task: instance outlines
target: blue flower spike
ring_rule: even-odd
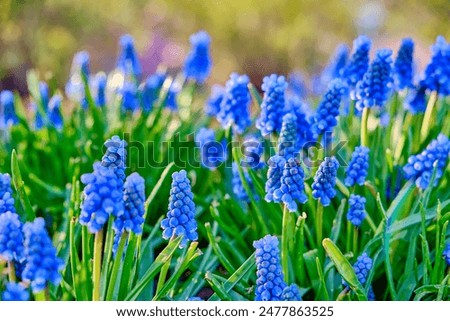
[[[282,298],[283,301],[302,301],[302,299],[299,288],[298,287],[296,284],[292,284],[288,286],[287,286],[283,289]]]
[[[134,39],[131,35],[127,34],[121,37],[119,43],[120,47],[120,51],[117,63],[117,68],[122,71],[126,75],[133,75],[136,79],[140,79],[142,72],[142,68],[135,47],[134,43]]]
[[[16,114],[15,109],[14,95],[11,91],[7,90],[3,90],[0,94],[0,128],[8,127],[17,124],[19,120]]]
[[[431,48],[432,54],[431,60],[425,70],[425,74],[423,79],[421,80],[420,84],[430,91],[435,91],[444,97],[450,95],[450,44],[446,42],[445,38],[442,36],[438,36],[435,43]]]
[[[443,257],[446,264],[446,265],[450,267],[450,243],[447,243],[444,249],[443,253]]]
[[[187,79],[191,79],[195,80],[198,84],[203,84],[209,76],[211,71],[212,65],[212,60],[210,54],[210,47],[211,39],[206,31],[200,31],[190,36],[191,50],[187,56],[185,61],[184,68],[184,72]]]
[[[219,85],[213,85],[211,89],[211,92],[205,105],[205,114],[211,117],[216,117],[220,111],[220,107],[225,95],[225,88]]]
[[[27,289],[22,285],[18,283],[17,283],[10,282],[6,284],[6,288],[2,295],[2,301],[28,301],[30,297],[30,295]]]
[[[12,262],[19,262],[23,260],[24,254],[24,249],[23,242],[24,238],[22,230],[22,224],[19,217],[16,213],[10,211],[0,214],[0,256],[7,260],[5,261]]]
[[[114,171],[118,180],[118,183],[122,182],[122,186],[126,177],[125,173],[127,152],[126,148],[127,144],[125,140],[121,140],[119,136],[114,135],[103,144],[106,148],[106,152],[102,158],[101,165],[108,168],[112,168]]]
[[[278,154],[286,158],[294,157],[298,151],[297,126],[297,118],[294,113],[288,113],[282,117],[283,123],[282,121],[282,126],[280,136],[278,142],[278,147],[279,149]]]
[[[339,164],[336,158],[333,156],[331,157],[326,157],[319,167],[314,177],[314,181],[312,185],[312,196],[320,201],[323,206],[327,206],[331,203],[331,199],[336,196],[335,184],[336,184],[337,169],[339,168]]]
[[[64,123],[62,115],[61,110],[62,97],[59,95],[54,95],[50,100],[49,102],[48,117],[49,122],[55,129],[60,130],[63,128]]]
[[[364,185],[368,171],[369,165],[369,155],[370,149],[364,146],[357,146],[353,152],[350,162],[346,170],[346,177],[344,182],[347,186],[351,187],[355,185]]]
[[[163,239],[169,239],[174,236],[177,237],[182,235],[183,237],[180,247],[185,247],[188,241],[196,241],[198,238],[197,227],[197,223],[195,219],[195,205],[193,201],[193,195],[191,191],[190,181],[185,170],[181,170],[172,174],[172,179],[167,216],[161,223],[161,227],[163,230]]]
[[[351,56],[347,65],[343,71],[343,76],[351,90],[351,95],[355,88],[357,83],[362,79],[369,66],[369,54],[371,47],[371,41],[367,36],[362,35],[355,39],[353,43],[353,48]],[[354,97],[351,98],[354,99]]]
[[[50,237],[45,227],[45,222],[43,218],[36,218],[33,222],[29,222],[24,225],[23,229],[25,237],[25,254],[26,264],[22,274],[22,280],[31,282],[31,287],[34,294],[42,291],[51,283],[58,286],[62,279],[60,273],[64,266],[63,260],[57,257],[56,249],[53,245]]]
[[[267,235],[263,238],[254,242],[253,245],[256,250],[256,255],[257,277],[255,293],[255,301],[281,301],[284,288],[286,287],[280,262],[280,252],[278,247],[279,243],[278,239],[275,236]]]
[[[412,87],[413,81],[413,61],[414,45],[414,41],[410,38],[403,39],[396,58],[394,65],[394,82],[397,90],[403,90]]]
[[[349,198],[349,209],[347,213],[347,218],[354,226],[359,227],[366,216],[365,207],[366,199],[362,196],[351,194]]]
[[[285,94],[288,84],[284,76],[279,76],[273,73],[272,75],[264,77],[262,87],[264,93],[263,100],[261,104],[261,114],[256,123],[256,127],[260,130],[262,135],[265,136],[274,133],[279,133],[281,129],[283,116],[286,112]]]
[[[285,158],[279,155],[274,155],[268,160],[268,164],[269,168],[267,174],[267,180],[265,186],[265,190],[266,194],[265,199],[268,202],[280,202],[274,196],[274,192],[281,187],[281,179],[283,172],[285,166],[286,160]]]
[[[4,174],[0,173],[0,215],[4,213],[9,211],[15,213],[16,211],[14,203],[13,192],[11,186],[11,178],[9,174]]]

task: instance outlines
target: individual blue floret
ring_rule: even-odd
[[[281,129],[283,116],[286,112],[285,92],[288,85],[284,76],[279,76],[273,73],[272,75],[264,77],[262,87],[264,93],[263,100],[261,104],[261,114],[256,123],[256,127],[260,130],[262,135],[265,136],[274,133],[279,133]]]
[[[413,63],[414,41],[410,38],[403,39],[396,58],[394,65],[394,80],[395,86],[397,90],[401,90],[412,87],[413,75]]]
[[[211,71],[212,65],[212,60],[210,56],[209,49],[211,41],[210,37],[206,31],[200,31],[190,36],[191,50],[187,56],[185,61],[184,68],[184,72],[187,79],[192,79],[201,84],[207,79]]]
[[[274,201],[278,202],[282,201],[289,210],[290,212],[294,212],[298,209],[297,202],[304,203],[307,201],[307,197],[304,192],[304,172],[299,160],[295,158],[291,157],[285,164],[280,181],[281,182],[279,188],[275,189],[273,193],[273,197]]]
[[[299,288],[298,287],[296,284],[292,284],[288,286],[286,286],[283,290],[283,292],[281,298],[284,301],[302,301],[302,299]]]
[[[126,177],[125,173],[127,152],[126,149],[127,144],[125,140],[121,140],[118,135],[114,135],[104,143],[106,150],[101,162],[102,166],[113,169],[118,179],[118,184],[122,183],[121,187]]]
[[[281,178],[283,174],[284,166],[285,168],[286,159],[279,155],[274,155],[268,160],[268,164],[269,168],[267,174],[267,180],[265,186],[265,190],[266,194],[265,199],[268,203],[269,202],[273,201],[278,202],[274,197],[274,192],[281,187]]]
[[[141,85],[140,90],[140,97],[142,106],[144,113],[149,113],[153,108],[159,97],[161,89],[163,85],[166,75],[160,72],[156,72],[147,78],[147,80]]]
[[[28,222],[24,225],[23,229],[25,237],[25,251],[26,265],[22,274],[22,279],[25,281],[30,281],[33,293],[37,293],[44,290],[50,282],[51,284],[58,285],[62,279],[60,272],[64,266],[63,260],[57,257],[56,249],[53,245],[50,237],[45,228],[45,222],[43,218],[37,218],[32,222]]]
[[[248,88],[249,80],[248,75],[240,75],[236,73],[232,73],[226,84],[226,92],[220,108],[220,112],[218,113],[217,117],[223,128],[227,128],[232,125],[238,134],[243,133],[251,123],[249,107],[251,102],[251,96]]]
[[[442,176],[446,165],[450,150],[450,140],[444,135],[439,133],[438,137],[429,144],[424,151],[419,154],[408,157],[408,163],[402,168],[406,179],[414,179],[417,187],[423,190],[427,188],[430,182],[436,164],[436,174],[434,182],[434,186],[437,186],[439,180]]]
[[[117,217],[114,222],[114,229],[118,232],[124,232],[122,231],[132,232],[136,234],[141,234],[143,229],[144,217],[145,207],[144,209],[145,197],[145,180],[137,173],[133,173],[125,179],[123,197],[124,207],[123,214]]]
[[[14,204],[14,200],[12,192],[11,183],[11,178],[9,174],[1,174],[0,172],[0,215],[4,213],[9,211],[15,213],[16,211]]]
[[[60,130],[63,128],[63,119],[62,115],[61,110],[62,97],[59,95],[55,95],[50,99],[49,103],[48,114],[48,118],[49,122],[55,129]]]
[[[357,260],[353,266],[354,271],[357,277],[359,282],[364,286],[366,284],[367,278],[372,267],[373,263],[372,259],[368,256],[368,254],[364,252],[357,259]]]
[[[19,262],[23,259],[24,255],[24,250],[23,241],[24,239],[22,229],[22,224],[19,217],[16,213],[10,211],[0,214],[0,257],[3,257],[7,261],[12,262],[14,261]]]
[[[211,89],[211,93],[206,102],[205,107],[205,114],[211,117],[216,117],[220,111],[220,107],[225,95],[225,88],[219,85],[213,85]]]
[[[10,282],[6,284],[6,288],[2,295],[2,301],[28,301],[30,297],[28,290],[22,285],[18,283],[16,283]]]
[[[167,216],[161,223],[161,227],[163,230],[163,239],[169,239],[174,236],[176,237],[182,235],[183,237],[180,247],[185,247],[188,241],[195,241],[198,239],[197,228],[197,223],[195,219],[195,205],[193,201],[193,195],[191,191],[190,183],[185,170],[181,170],[172,174],[172,179]]]
[[[335,184],[336,184],[337,169],[339,168],[339,163],[333,155],[332,157],[326,157],[319,167],[314,177],[314,181],[312,185],[312,195],[315,199],[319,199],[323,206],[328,206],[330,203],[332,198],[336,196]]]
[[[14,95],[11,91],[7,90],[3,90],[0,94],[0,128],[6,127],[17,124],[19,120],[16,114],[15,109]]]
[[[371,48],[371,41],[367,36],[362,35],[355,39],[353,43],[353,47],[352,54],[343,72],[343,77],[348,85],[352,93],[355,88],[357,83],[362,79],[369,66],[369,52]]]
[[[117,68],[122,71],[126,75],[132,75],[138,79],[140,79],[142,72],[142,68],[136,52],[134,44],[134,40],[132,36],[128,34],[121,36],[119,43],[120,45],[120,51],[117,63]]]
[[[364,146],[357,146],[353,152],[351,159],[346,171],[345,185],[350,187],[356,185],[354,184],[363,185],[365,182],[369,166],[369,155],[370,149]]]
[[[356,90],[356,97],[357,99],[355,107],[361,112],[364,108],[371,108],[376,106],[383,107],[389,95],[392,83],[392,51],[389,49],[381,49],[376,52],[376,55],[368,70],[364,75],[362,80],[358,82]]]
[[[441,96],[446,96],[450,95],[450,44],[446,42],[445,38],[442,36],[438,36],[435,43],[431,48],[432,54],[431,60],[427,66],[425,72],[424,78],[420,82],[422,86],[431,91],[437,91]]]
[[[351,222],[354,226],[359,227],[364,219],[366,215],[365,208],[366,199],[362,196],[351,194],[349,198],[349,208],[347,214],[347,220]]]
[[[255,301],[281,301],[282,299],[283,289],[286,287],[280,262],[280,255],[278,245],[279,244],[278,240],[275,236],[267,235],[263,238],[253,242],[253,245],[256,250],[256,256],[257,276],[255,294]]]
[[[444,249],[443,253],[443,257],[445,262],[447,266],[450,266],[450,243],[447,243]]]
[[[339,115],[339,110],[341,103],[342,97],[346,92],[347,88],[345,84],[339,79],[335,79],[330,83],[328,91],[326,92],[319,105],[316,112],[311,119],[311,130],[316,140],[320,135],[322,135],[326,132],[331,132],[337,124],[337,118]]]
[[[86,185],[84,189],[79,220],[81,225],[86,225],[90,233],[95,233],[99,232],[108,220],[111,214],[116,218],[122,216],[124,211],[123,198],[123,182],[116,174],[113,167],[105,167],[99,162],[95,162],[93,173],[83,174],[81,178],[82,183]]]

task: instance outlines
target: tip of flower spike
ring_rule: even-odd
[[[194,46],[202,46],[206,47],[210,44],[211,40],[210,36],[209,35],[206,31],[202,30],[195,33],[190,36],[190,43]]]
[[[119,42],[120,44],[123,48],[134,47],[134,37],[129,34],[125,34],[121,36]]]
[[[353,45],[354,51],[355,51],[361,48],[367,49],[371,49],[370,48],[372,42],[370,38],[364,35],[360,35],[354,40]]]
[[[3,106],[11,104],[15,103],[14,102],[14,95],[12,91],[8,90],[2,90],[0,94],[0,105]]]

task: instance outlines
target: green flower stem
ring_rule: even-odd
[[[364,107],[362,114],[361,125],[361,145],[364,146],[368,147],[369,143],[368,132],[368,119],[370,110],[368,107]]]
[[[291,214],[286,205],[284,205],[283,213],[282,226],[281,250],[281,258],[283,273],[286,281],[289,282],[291,281],[290,277],[289,268],[289,246],[293,239],[294,230],[295,224],[292,213]]]
[[[118,276],[119,271],[122,260],[123,253],[127,239],[128,239],[128,234],[127,232],[123,232],[116,252],[110,279],[106,296],[106,301],[110,301],[113,300],[114,291],[116,287],[116,283]]]
[[[101,265],[103,245],[104,232],[103,228],[95,234],[94,246],[93,269],[93,301],[100,301],[100,291]]]
[[[171,260],[171,256],[164,264],[161,269],[157,285],[156,294],[157,296],[159,292],[160,292],[164,285],[166,281],[166,279],[167,273],[170,267]]]
[[[353,230],[352,227],[352,223],[351,225],[350,221],[347,221],[347,225],[346,242],[346,252],[349,252],[351,248],[351,235]]]
[[[358,253],[358,236],[359,232],[357,227],[354,227],[353,230],[353,253]]]
[[[48,294],[48,290],[47,288],[35,294],[34,295],[35,300],[38,301],[48,301],[49,297]]]
[[[420,133],[420,140],[421,142],[425,141],[430,129],[431,123],[434,107],[436,105],[437,99],[438,96],[436,91],[433,91],[430,96],[428,101],[421,128]]]
[[[16,278],[15,269],[13,261],[8,261],[8,273],[9,281],[12,282],[16,282]]]
[[[321,243],[322,245],[323,233],[323,206],[321,203],[320,197],[317,201],[316,216],[316,228],[317,244],[320,246]],[[319,252],[321,249],[319,246]]]

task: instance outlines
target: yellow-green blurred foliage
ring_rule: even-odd
[[[255,80],[270,72],[285,72],[291,69],[304,69],[312,73],[325,61],[337,44],[343,41],[349,43],[359,33],[365,32],[375,40],[375,46],[388,45],[395,48],[403,36],[411,36],[426,50],[437,34],[443,34],[448,40],[450,29],[448,23],[450,8],[448,0],[373,1],[353,0],[291,0],[231,0],[227,1],[207,0],[155,0],[151,1],[141,0],[127,1],[121,0],[0,0],[0,80],[20,86],[27,68],[38,67],[42,76],[49,77],[50,70],[60,84],[66,81],[73,53],[82,49],[90,51],[93,70],[112,67],[115,61],[117,38],[123,33],[127,32],[135,36],[138,49],[142,53],[151,50],[150,46],[157,36],[171,43],[163,48],[159,59],[170,65],[180,64],[187,49],[189,34],[201,29],[207,30],[213,38],[214,78],[223,81],[231,70],[249,73]]]

